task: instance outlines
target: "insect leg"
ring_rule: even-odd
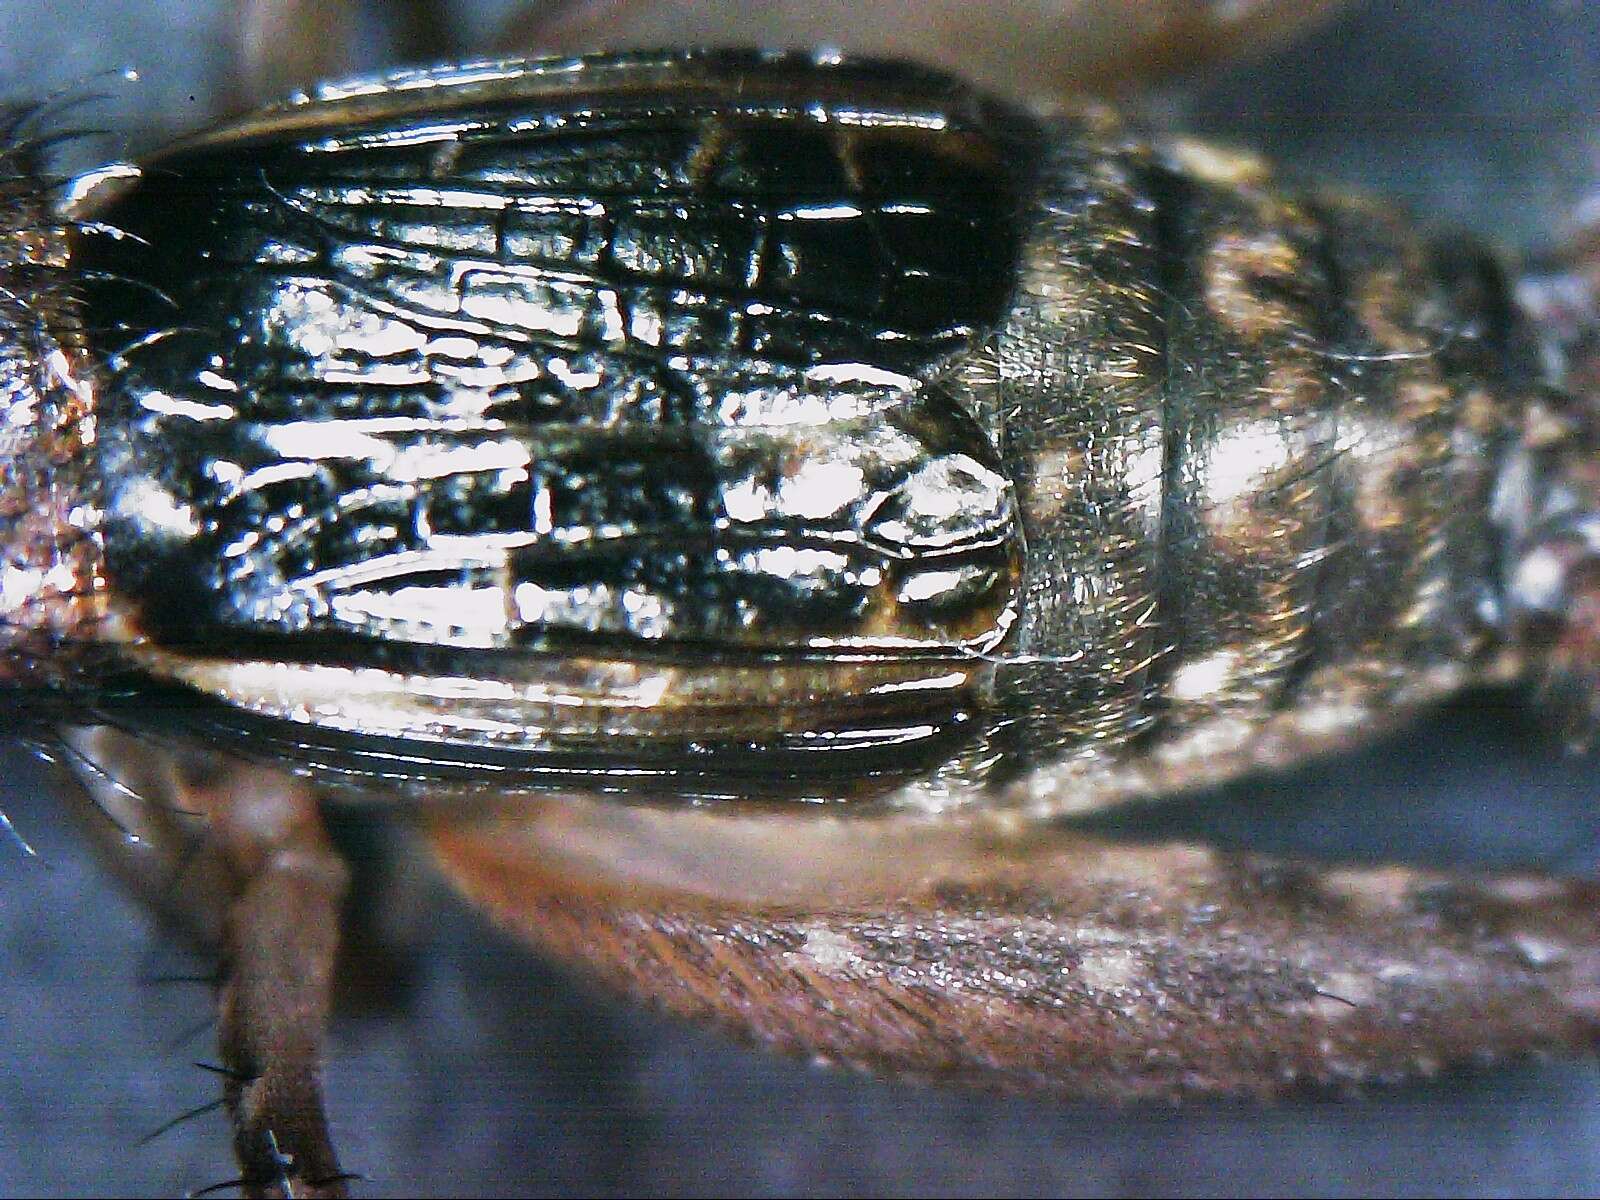
[[[247,1196],[343,1196],[344,1182],[328,1133],[321,1088],[321,1055],[350,872],[327,834],[314,791],[286,774],[200,750],[157,750],[109,729],[67,734],[91,798],[112,819],[90,822],[102,850],[159,911],[220,951],[218,1039],[225,1106],[233,1122],[242,1183]]]
[[[762,814],[619,812],[575,801],[487,814],[480,825],[450,813],[431,827],[429,843],[447,878],[508,928],[557,958],[682,1016],[714,1020],[782,1050],[881,1071],[1105,1100],[1166,1099],[1203,1093],[1270,1095],[1427,1075],[1443,1067],[1594,1045],[1599,1028],[1596,886],[1577,880],[1293,862],[1175,843],[1134,844],[1039,827],[1019,840],[915,822],[800,823]]]
[[[353,26],[357,14],[355,5],[320,3],[316,0],[249,0],[237,8],[237,63],[233,81],[234,107],[247,108],[263,102],[277,100],[295,88],[326,78],[349,74],[352,66]]]
[[[282,773],[231,763],[225,772],[193,788],[193,800],[210,814],[213,843],[233,871],[236,891],[223,919],[223,981],[220,993],[219,1046],[225,1068],[224,1101],[235,1125],[235,1146],[248,1192],[259,1195],[344,1195],[343,1178],[329,1137],[322,1099],[320,1065],[348,871],[326,834],[313,791]]]
[[[382,5],[329,4],[315,0],[248,0],[239,6],[236,30],[236,69],[233,98],[238,109],[277,101],[297,88],[347,76],[360,69],[369,69],[374,59],[370,47],[375,43],[384,47],[378,61],[390,64],[429,62],[453,56],[458,48],[451,17],[452,7],[444,0],[393,0]],[[370,30],[367,23],[379,24],[381,12],[381,28]]]
[[[1118,0],[1091,5],[1053,0],[972,5],[959,0],[925,0],[902,6],[817,4],[814,0],[780,0],[758,5],[709,5],[690,0],[533,0],[514,7],[495,43],[509,51],[543,53],[681,45],[790,47],[835,46],[854,54],[898,58],[958,69],[968,78],[999,91],[1035,98],[1093,92],[1125,92],[1133,85],[1196,69],[1198,64],[1235,58],[1280,42],[1336,10],[1344,0],[1268,0],[1245,5],[1214,3],[1151,4],[1143,0]]]

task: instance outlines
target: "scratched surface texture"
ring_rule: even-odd
[[[916,1088],[849,1077],[755,1053],[594,995],[497,935],[458,902],[424,889],[411,903],[416,950],[402,987],[389,974],[355,989],[333,1032],[327,1087],[344,1161],[369,1177],[362,1194],[947,1194],[1591,1194],[1600,1189],[1600,1070],[1593,1062],[1538,1065],[1370,1095],[1261,1108],[1231,1104],[1123,1111]],[[1415,209],[1518,245],[1552,228],[1600,175],[1600,5],[1532,0],[1360,4],[1306,42],[1167,98],[1163,107],[1188,126],[1268,147],[1302,165],[1400,195]],[[0,842],[0,1193],[166,1195],[231,1177],[221,1115],[203,1115],[144,1146],[140,1136],[217,1094],[216,1080],[190,1064],[211,1057],[204,986],[139,981],[205,969],[164,939],[97,868],[55,809],[40,769],[19,751],[0,757],[0,803],[41,851],[35,862]],[[1562,760],[1532,721],[1493,698],[1462,705],[1364,755],[1236,790],[1203,813],[1179,804],[1156,815],[1168,829],[1265,850],[1459,864],[1541,866],[1593,873],[1600,861],[1595,761]],[[114,93],[85,123],[127,130],[196,123],[224,84],[225,5],[138,0],[0,1],[0,82],[28,92],[124,64],[140,66],[146,82]],[[493,4],[469,5],[481,29]]]

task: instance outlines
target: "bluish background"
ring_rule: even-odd
[[[1126,1111],[901,1087],[778,1060],[592,994],[498,935],[454,898],[424,889],[415,926],[421,938],[408,987],[335,1023],[327,1080],[344,1162],[369,1177],[362,1194],[944,1194],[1578,1195],[1600,1193],[1600,1071],[1593,1062],[1532,1066],[1372,1095],[1267,1108],[1228,1104]],[[1600,5],[1529,0],[1361,3],[1301,44],[1163,98],[1159,108],[1182,125],[1269,147],[1300,165],[1395,193],[1424,215],[1465,224],[1511,248],[1552,230],[1600,180]],[[0,1194],[172,1194],[232,1176],[222,1116],[204,1116],[145,1146],[139,1136],[216,1094],[216,1081],[189,1063],[210,1057],[207,988],[138,981],[195,967],[98,869],[27,754],[9,749],[0,760],[0,804],[42,852],[35,862],[0,840]],[[1595,870],[1600,842],[1595,760],[1562,759],[1533,720],[1497,700],[1478,700],[1359,756],[1232,792],[1214,813],[1169,812],[1171,821],[1240,845],[1352,856]],[[107,81],[113,99],[94,114],[138,144],[202,120],[227,77],[228,5],[140,0],[0,1],[0,79],[19,94],[131,63],[145,74],[139,86]],[[491,2],[477,0],[461,42],[487,28]]]

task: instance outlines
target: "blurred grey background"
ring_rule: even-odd
[[[1120,1111],[911,1088],[779,1061],[594,994],[502,938],[452,897],[427,893],[409,981],[338,1019],[327,1076],[333,1120],[347,1166],[368,1176],[361,1194],[642,1194],[1585,1195],[1600,1192],[1600,1070],[1591,1062],[1538,1065],[1452,1078],[1353,1100]],[[1155,108],[1181,125],[1267,148],[1300,166],[1397,195],[1424,217],[1471,227],[1510,250],[1551,234],[1600,184],[1600,5],[1574,0],[1394,0],[1354,6],[1298,44],[1160,96]],[[0,842],[0,1194],[174,1194],[232,1177],[222,1116],[205,1114],[146,1145],[140,1136],[217,1094],[216,1080],[190,1064],[211,1057],[205,986],[140,982],[152,976],[204,972],[101,873],[52,797],[42,767],[15,747],[0,756],[0,805],[41,851],[37,861]],[[1235,791],[1203,813],[1179,804],[1155,816],[1168,828],[1262,849],[1484,865],[1532,865],[1592,873],[1600,859],[1595,760],[1565,760],[1520,710],[1486,696],[1359,756]],[[0,90],[28,96],[66,83],[110,93],[85,122],[117,131],[82,153],[113,156],[204,120],[228,84],[232,5],[168,0],[0,0]],[[474,0],[454,27],[460,49],[483,39],[503,4]],[[142,71],[138,85],[95,74],[126,65]],[[387,53],[377,31],[363,51],[376,66]]]

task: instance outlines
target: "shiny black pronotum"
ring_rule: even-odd
[[[0,677],[18,710],[100,730],[62,735],[137,856],[194,872],[172,903],[222,950],[223,1083],[248,1191],[339,1191],[345,1181],[325,1132],[316,1066],[346,869],[321,828],[324,806],[401,803],[455,884],[528,938],[674,1010],[721,1019],[777,1046],[879,1069],[1113,1098],[1282,1090],[1591,1041],[1599,941],[1592,888],[1559,880],[1300,867],[1184,846],[1103,841],[1071,819],[1303,761],[1482,682],[1533,681],[1575,737],[1592,725],[1596,645],[1594,415],[1562,382],[1585,370],[1585,335],[1540,329],[1482,250],[1425,236],[1372,202],[1283,180],[1252,156],[1132,130],[1099,108],[1033,113],[913,68],[792,54],[676,53],[456,66],[325,88],[47,192],[24,145],[9,154],[0,259],[6,417],[0,449]]]

